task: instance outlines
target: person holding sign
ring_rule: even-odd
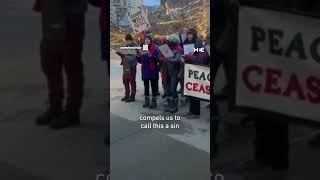
[[[183,50],[179,44],[180,42],[178,35],[174,34],[172,34],[168,36],[168,40],[167,44],[170,49],[170,54],[172,54],[171,56],[167,56],[164,54],[161,55],[159,59],[160,59],[160,62],[165,63],[167,67],[168,73],[167,81],[168,89],[168,98],[167,96],[168,105],[165,110],[165,111],[169,112],[174,113],[178,111],[178,95],[177,90],[178,80],[178,76],[180,65],[181,59],[183,52]]]
[[[167,98],[168,90],[167,80],[168,78],[168,73],[167,64],[163,62],[160,61],[159,63],[161,76],[162,81],[162,85],[164,93],[162,97],[163,99]],[[160,46],[165,45],[163,44],[167,44],[168,40],[168,36],[174,32],[170,31],[167,31],[164,37],[165,38],[160,39]]]
[[[124,54],[120,52],[117,52],[117,54],[121,57],[122,61],[121,60],[121,65],[123,65],[123,82],[125,89],[125,96],[120,101],[131,102],[135,101],[136,89],[136,73],[137,59],[136,55],[132,54]],[[133,39],[133,37],[129,34],[127,34],[125,38],[126,44],[125,46],[128,47],[135,47],[137,46]],[[130,85],[131,87],[131,95],[130,92]]]
[[[148,45],[149,52],[145,54],[139,54],[138,57],[138,62],[142,64],[141,68],[142,74],[142,79],[144,82],[144,87],[145,93],[144,91],[145,98],[145,102],[143,105],[144,108],[148,107],[152,109],[156,108],[157,106],[157,98],[156,98],[158,91],[159,70],[158,62],[159,52],[155,43],[153,42],[151,37],[147,36],[146,35],[144,42],[145,45]],[[149,92],[150,86],[151,84],[152,94],[152,101],[150,105],[150,99]]]
[[[203,65],[207,65],[209,61],[209,56],[208,52],[204,49],[204,52],[195,52],[191,55],[185,55],[183,56],[185,61],[185,63],[192,64]],[[187,35],[187,39],[184,44],[194,44],[194,47],[197,48],[203,48],[203,44],[201,39],[198,36],[198,35],[197,31],[193,28],[189,28]],[[200,100],[196,99],[190,99],[190,107],[189,112],[184,115],[187,119],[195,119],[199,118],[200,114]]]

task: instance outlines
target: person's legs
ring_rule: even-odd
[[[129,97],[130,93],[130,89],[129,85],[130,83],[130,79],[127,77],[123,75],[122,79],[123,77],[123,84],[125,88],[125,96],[120,100],[122,101],[126,101]]]
[[[152,97],[152,102],[150,106],[148,106],[152,109],[156,108],[157,104],[157,100],[158,88],[158,80],[151,80]]]
[[[66,17],[66,29],[65,50],[63,60],[64,67],[67,77],[67,92],[66,109],[62,116],[51,123],[51,128],[55,129],[59,129],[80,124],[80,109],[82,105],[82,101],[84,90],[84,77],[83,70],[82,55],[84,35],[85,34],[84,29],[85,22],[84,15],[70,15]]]
[[[58,48],[50,48],[48,43],[42,40],[40,46],[40,57],[42,70],[46,77],[48,90],[48,99],[49,107],[47,111],[42,114],[38,117],[37,116],[36,124],[41,125],[46,125],[50,123],[54,119],[60,116],[62,112],[63,106],[64,89],[63,88],[63,75],[62,71],[63,67],[62,62],[62,50]]]
[[[162,85],[164,93],[163,98],[167,98],[166,97],[168,93],[168,79],[167,70],[164,68],[162,68],[161,71]]]
[[[144,89],[145,101],[143,105],[143,107],[148,107],[150,104],[149,89],[149,80],[144,80]]]
[[[130,83],[131,89],[131,93],[130,97],[125,101],[127,102],[131,102],[135,101],[136,89],[136,69],[135,67],[131,67]],[[129,87],[129,84],[128,85]]]
[[[134,68],[136,67],[132,68],[131,73],[131,77],[130,81],[131,87],[131,96],[133,96],[133,98],[136,94],[136,68]]]
[[[170,76],[169,79],[168,87],[169,95],[169,105],[167,111],[172,112],[170,113],[174,113],[178,111],[178,101],[177,84],[177,76]]]
[[[84,78],[82,58],[83,44],[84,36],[85,32],[84,28],[85,22],[84,15],[76,15],[70,17],[66,19],[66,53],[64,59],[64,63],[65,71],[67,75],[68,85],[68,92],[67,103],[66,108],[69,109],[79,111],[81,107],[84,90]]]
[[[270,166],[276,170],[285,170],[289,168],[289,147],[288,126],[288,122],[285,120],[274,115],[266,114],[268,113],[264,113],[256,117],[256,129],[255,152],[255,160],[260,162],[265,165]]]
[[[158,85],[157,87],[158,80],[151,80],[150,83],[151,83],[152,97],[156,97],[157,96],[158,88],[157,90]]]
[[[201,106],[200,101],[201,100],[191,99],[190,100],[190,110],[189,108],[190,115],[185,118],[190,119],[192,119],[199,118],[200,114],[200,108],[201,110],[200,104]]]
[[[47,81],[49,102],[49,106],[62,106],[62,102],[64,97],[63,80],[63,72],[62,53],[62,49],[54,48],[50,48],[46,42],[42,41],[41,44],[40,56],[41,60],[41,64],[42,70],[46,77]]]

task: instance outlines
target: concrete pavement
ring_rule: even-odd
[[[40,16],[32,11],[33,0],[20,1],[16,0],[5,0],[0,2],[0,19],[1,23],[0,34],[0,73],[0,145],[0,179],[15,180],[85,180],[96,179],[97,174],[107,171],[107,149],[102,142],[107,128],[106,83],[106,72],[104,64],[100,60],[100,50],[99,46],[100,38],[98,17],[99,13],[97,9],[90,8],[87,17],[84,57],[86,82],[85,89],[85,100],[81,118],[83,123],[81,127],[68,129],[60,131],[53,131],[46,127],[36,127],[34,123],[35,117],[46,107],[46,84],[40,68],[39,54],[40,28]]]
[[[139,122],[135,122],[127,120],[113,114],[111,114],[111,133],[110,162],[111,178],[117,180],[181,180],[192,180],[197,179],[206,180],[210,180],[209,164],[210,166],[209,154],[190,145],[183,143],[168,136],[154,129],[141,129]]]

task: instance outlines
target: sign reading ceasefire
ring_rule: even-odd
[[[245,7],[241,7],[239,13],[238,41],[237,58],[237,77],[235,102],[236,106],[250,107],[279,113],[291,116],[320,122],[320,19],[277,11]]]
[[[208,67],[190,64],[185,64],[184,73],[184,86],[183,93],[184,95],[193,97],[206,100],[210,100],[210,68]]]

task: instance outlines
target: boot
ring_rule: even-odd
[[[151,109],[153,109],[157,107],[157,98],[156,97],[152,97],[152,101],[149,107]]]
[[[150,104],[150,100],[149,96],[146,96],[145,99],[145,103],[143,105],[144,108],[148,107]]]
[[[135,96],[131,96],[127,99],[126,100],[125,102],[134,102],[135,100]]]
[[[168,108],[169,106],[169,102],[170,98],[168,98],[170,97],[166,98],[166,100],[163,106],[164,108]]]
[[[162,99],[166,99],[167,97],[166,93],[165,95],[164,93],[162,96]]]
[[[128,95],[124,96],[121,100],[122,101],[127,101],[129,98],[129,96]]]
[[[80,114],[79,110],[66,110],[59,118],[55,119],[51,122],[50,127],[53,129],[61,129],[69,127],[76,126],[80,125]]]
[[[165,112],[171,112],[171,110],[173,107],[173,100],[170,96],[170,98],[168,98],[167,102],[168,100],[168,105],[169,106],[165,107]]]
[[[41,116],[37,117],[36,121],[36,125],[46,125],[50,124],[51,121],[61,116],[62,112],[62,107],[60,106],[52,107],[54,106],[50,107],[43,113],[39,115]]]
[[[178,98],[174,98],[172,101],[172,107],[170,109],[171,114],[172,113],[176,113],[178,110]]]

